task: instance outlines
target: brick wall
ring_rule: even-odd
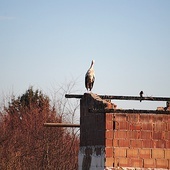
[[[170,122],[170,115],[144,114],[114,114],[106,113],[106,133],[105,137],[106,141],[106,167],[130,167],[153,168],[159,168],[170,169],[170,128],[169,130]],[[110,125],[113,125],[111,129]],[[113,160],[112,162],[109,160]]]
[[[110,102],[101,99],[96,95],[87,93],[82,97],[80,104],[80,141],[79,164],[79,170],[106,169],[114,169],[117,167],[142,168],[158,168],[170,169],[170,115],[161,114],[138,114],[118,113],[120,114],[112,113],[90,113],[89,108],[106,109],[113,108],[114,105]]]

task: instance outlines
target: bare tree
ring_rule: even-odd
[[[61,128],[45,128],[42,123],[49,122],[62,122],[63,120],[65,109],[62,110],[63,113],[58,113],[60,109],[57,109],[58,104],[55,107],[50,105],[50,101],[49,97],[43,94],[38,90],[34,91],[32,87],[26,91],[26,93],[16,99],[14,96],[10,102],[9,101],[9,106],[4,108],[1,112],[0,117],[1,121],[0,122],[0,169],[4,170],[33,169],[52,169],[56,170],[65,169],[77,169],[77,160],[79,140],[75,133],[71,133],[67,129]],[[61,101],[60,105],[66,108],[66,104],[62,105]]]

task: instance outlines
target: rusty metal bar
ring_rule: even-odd
[[[81,99],[83,95],[71,94],[65,94],[65,98],[76,98]]]
[[[62,123],[44,123],[44,126],[47,127],[74,127],[79,128],[80,126],[80,124],[76,124]]]
[[[147,113],[148,114],[170,114],[170,111],[158,110],[145,110],[131,109],[89,109],[89,112],[94,113],[131,113],[136,114],[134,113],[139,114],[137,113],[143,114]]]
[[[123,96],[107,95],[99,95],[99,97],[101,97],[103,99],[107,99],[114,100],[112,99],[117,100],[141,100],[156,101],[170,101],[170,98],[168,97],[142,97],[142,98],[138,96]],[[66,94],[65,97],[68,98],[76,98],[81,99],[83,95],[71,94]]]
[[[143,98],[136,96],[117,96],[109,95],[111,96],[104,95],[106,96],[102,95],[98,95],[103,99],[108,99],[123,100],[139,100],[143,101],[141,100],[156,101],[170,101],[170,98],[166,97],[141,97]]]

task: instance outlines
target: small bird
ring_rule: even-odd
[[[141,102],[143,97],[143,93],[144,94],[142,90],[139,94],[140,94],[140,99],[141,97],[140,102]]]
[[[170,110],[170,102],[168,100],[166,103],[166,107],[164,109],[165,111]]]
[[[85,76],[85,86],[88,92],[88,88],[91,92],[92,87],[93,89],[94,80],[95,82],[95,77],[94,68],[93,70],[94,62],[96,61],[92,60],[91,65],[87,72]]]

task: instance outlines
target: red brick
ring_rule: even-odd
[[[114,156],[117,157],[126,157],[126,149],[124,148],[115,148],[114,151]]]
[[[120,131],[118,130],[114,132],[115,139],[116,138],[121,139],[125,139],[127,136],[127,131]]]
[[[156,148],[156,140],[152,140],[152,147],[155,148]]]
[[[154,131],[166,131],[167,127],[166,128],[166,123],[164,122],[162,122],[158,121],[160,122],[155,122],[153,128]]]
[[[138,149],[127,149],[127,157],[131,158],[132,157],[136,157],[134,158],[138,157]]]
[[[114,163],[113,167],[119,167],[119,158],[114,158]]]
[[[130,122],[137,123],[139,120],[139,114],[128,114],[128,121]]]
[[[163,137],[162,132],[157,132],[153,131],[153,139],[162,139],[162,135]]]
[[[131,140],[130,142],[130,146],[133,148],[141,148],[142,146],[142,140]]]
[[[153,116],[153,121],[156,122],[160,121],[161,123],[163,120],[163,115],[160,115],[158,114]]]
[[[169,123],[170,121],[170,115],[164,115],[163,118],[163,122],[165,122]]]
[[[139,157],[142,158],[151,158],[151,149],[139,149]]]
[[[152,130],[153,128],[153,124],[149,122],[146,122],[142,123],[141,127],[142,125],[142,130]]]
[[[166,148],[170,148],[170,140],[166,140]]]
[[[127,138],[132,139],[140,139],[140,135],[141,135],[140,131],[128,131],[127,134]]]
[[[168,168],[168,160],[164,159],[156,159],[156,168]]]
[[[127,115],[125,114],[114,114],[114,121],[118,121],[119,122],[123,121],[123,122],[127,121]]]
[[[165,141],[166,136],[165,138],[166,132],[164,131],[162,131],[162,140],[163,138]]]
[[[106,115],[106,121],[112,121],[113,119],[113,114],[108,113],[104,114]]]
[[[107,147],[105,148],[106,156],[107,157],[113,157],[113,148],[111,147]]]
[[[128,139],[119,139],[118,144],[119,142],[119,147],[130,147],[130,140]]]
[[[156,148],[165,148],[166,146],[166,141],[164,140],[153,140],[153,147]]]
[[[164,159],[164,150],[162,149],[152,149],[152,158],[159,158],[157,159],[161,158],[159,159]]]
[[[132,123],[129,125],[129,129],[132,130],[141,130],[142,128],[141,123]]]
[[[131,161],[131,167],[143,167],[143,159],[137,158],[132,158]]]
[[[118,139],[113,139],[113,147],[118,147],[119,146],[118,143]]]
[[[112,157],[107,157],[105,162],[105,166],[108,167],[112,167],[113,165],[113,161],[114,161]]]
[[[150,140],[142,140],[142,147],[145,148],[151,148],[152,146],[152,141]]]
[[[165,133],[165,138],[166,140],[170,140],[170,131],[166,132]]]
[[[111,139],[106,139],[106,147],[112,147],[113,145],[113,140]]]
[[[149,121],[149,123],[153,122],[153,115],[151,114],[141,114],[139,120],[140,118],[140,122],[144,123],[148,123]]]
[[[106,129],[109,130],[113,130],[113,121],[106,121]]]
[[[170,131],[170,122],[168,122],[167,125],[167,131]]]
[[[141,131],[141,139],[151,139],[152,137],[152,132],[150,131]]]
[[[119,157],[117,165],[121,167],[130,167],[131,166],[131,162],[129,158],[122,158],[124,157],[120,158]]]
[[[113,135],[114,131],[112,130],[106,130],[106,138],[109,139],[113,139]]]
[[[129,122],[115,122],[115,129],[116,129],[119,130],[117,129],[122,130],[127,130],[129,127]]]
[[[155,159],[144,159],[144,168],[155,168]]]
[[[165,159],[170,159],[170,149],[166,150],[165,151]]]

